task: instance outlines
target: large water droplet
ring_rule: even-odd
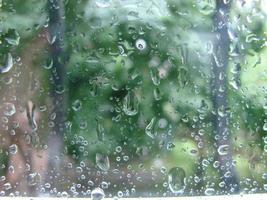
[[[15,114],[16,113],[16,109],[14,104],[12,103],[7,102],[3,104],[4,108],[4,112],[3,110],[4,114],[4,115],[9,116],[11,116]]]
[[[9,153],[12,154],[16,154],[18,149],[18,148],[16,144],[13,144],[9,146]]]
[[[10,70],[13,66],[13,59],[10,53],[8,53],[6,59],[5,65],[4,66],[0,66],[0,73],[6,73],[10,71]]]
[[[110,164],[108,156],[103,154],[97,153],[96,154],[96,164],[100,169],[104,171],[108,171],[110,167]]]
[[[126,115],[133,116],[137,114],[138,113],[138,109],[139,103],[137,98],[135,94],[133,93],[135,92],[129,91],[127,95],[124,97],[123,104],[123,110]]]
[[[171,168],[168,174],[168,182],[170,190],[175,194],[182,194],[184,192],[186,185],[186,176],[185,172],[182,168],[178,167]]]
[[[96,188],[92,190],[94,191],[91,192],[91,196],[92,200],[100,200],[104,198],[105,196],[104,191],[100,188]]]
[[[137,39],[135,45],[138,50],[142,51],[146,49],[147,45],[146,41],[143,39]]]
[[[105,130],[102,124],[97,120],[97,128],[96,126],[97,132],[97,136],[99,141],[103,141],[105,136]]]
[[[154,116],[146,127],[145,130],[145,132],[146,134],[153,139],[156,138],[157,134],[156,130],[155,132],[155,127],[156,119]]]
[[[7,37],[4,39],[6,40],[8,44],[16,46],[18,46],[20,41],[20,37],[18,33],[15,29],[9,29],[9,33]]]
[[[229,145],[221,145],[218,147],[218,151],[219,155],[227,155],[229,152]]]

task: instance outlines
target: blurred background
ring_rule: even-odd
[[[260,193],[267,192],[267,56],[267,17],[267,0],[262,0],[0,0],[0,145],[0,196],[34,196],[89,197],[94,188],[102,188],[107,197],[179,196],[231,194],[238,193]]]

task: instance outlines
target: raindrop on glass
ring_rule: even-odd
[[[94,191],[91,192],[91,196],[92,200],[100,200],[104,198],[105,196],[105,195],[104,191],[100,188],[96,188],[92,190]]]
[[[136,48],[141,51],[145,50],[147,46],[147,44],[145,40],[143,39],[137,39],[135,43]]]
[[[12,33],[7,37],[4,39],[6,40],[8,44],[16,46],[18,46],[20,41],[20,37],[18,33],[15,29],[10,29],[10,33]]]
[[[267,122],[265,122],[263,126],[263,130],[266,131],[267,131]]]
[[[102,124],[97,120],[97,128],[96,126],[97,130],[97,136],[99,141],[104,141],[105,134],[105,130]]]
[[[215,189],[213,188],[207,188],[204,193],[206,196],[210,196],[215,194]]]
[[[155,129],[155,125],[156,119],[154,116],[146,127],[145,130],[145,132],[146,134],[153,139],[156,138],[157,133],[156,133]]]
[[[138,113],[138,109],[139,103],[137,98],[135,94],[133,93],[135,92],[129,91],[127,95],[124,97],[123,104],[123,110],[126,115],[133,116],[137,114]]]
[[[185,172],[182,168],[178,167],[171,168],[168,174],[168,184],[171,191],[172,192],[175,194],[183,194],[184,191],[186,186],[186,176]]]
[[[96,154],[96,164],[100,169],[104,171],[108,171],[110,167],[110,164],[108,156],[103,154],[97,153]]]
[[[75,111],[79,111],[80,110],[82,106],[82,102],[79,100],[75,100],[72,104],[72,109]]]
[[[219,155],[227,155],[229,152],[229,145],[221,145],[218,147],[218,151]]]
[[[96,6],[100,8],[105,8],[110,7],[111,3],[110,4],[110,0],[98,0],[96,1],[95,2]]]
[[[11,116],[15,114],[16,113],[16,109],[14,104],[12,103],[7,102],[3,104],[4,108],[4,112],[3,110],[4,114],[4,115],[9,116]]]
[[[13,59],[10,53],[8,53],[7,56],[5,64],[2,66],[0,66],[0,73],[6,73],[10,71],[10,70],[13,66]]]
[[[16,154],[18,150],[18,148],[16,144],[13,144],[9,146],[9,153],[12,154]]]

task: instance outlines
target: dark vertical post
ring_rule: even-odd
[[[50,54],[53,64],[51,70],[51,79],[50,90],[52,105],[53,109],[50,115],[50,119],[53,120],[53,126],[51,130],[50,134],[48,138],[48,161],[47,176],[45,181],[52,183],[51,185],[55,187],[55,183],[59,180],[59,169],[63,154],[64,147],[64,143],[65,123],[65,111],[66,101],[64,89],[64,84],[65,70],[63,54],[64,48],[64,38],[65,26],[64,5],[63,0],[48,0],[49,27],[49,36]]]
[[[229,148],[228,153],[224,152],[217,152],[217,158],[220,163],[220,182],[225,183],[221,185],[221,187],[223,192],[228,193],[233,193],[239,191],[239,186],[232,157],[231,135],[229,127],[229,117],[227,97],[228,97],[227,90],[227,71],[229,56],[228,56],[230,45],[230,39],[228,33],[229,12],[231,5],[231,0],[216,0],[216,9],[213,21],[215,35],[215,39],[213,48],[212,63],[212,76],[211,81],[212,97],[213,107],[215,112],[214,127],[215,140],[217,151],[221,145],[225,145],[226,148]]]

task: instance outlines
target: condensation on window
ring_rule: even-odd
[[[130,197],[159,197],[267,193],[267,48],[267,0],[75,0],[29,0],[25,1],[7,0],[0,0],[0,196],[21,196],[90,197],[94,200],[99,200],[105,197],[119,198]]]

